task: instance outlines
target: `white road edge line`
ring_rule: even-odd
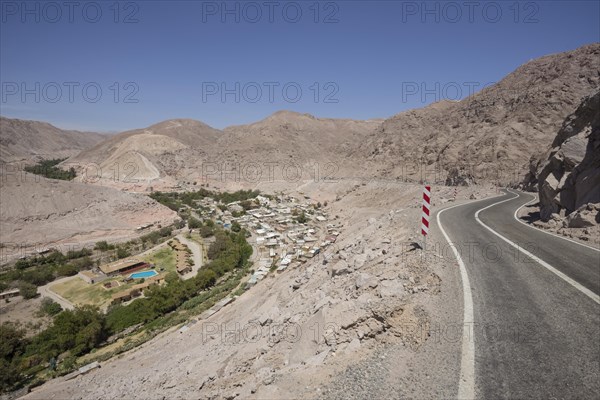
[[[577,282],[530,252],[522,248],[483,223],[478,217],[481,212],[494,206],[519,197],[518,193],[509,192],[517,196],[487,206],[479,210],[475,214],[475,219],[479,224],[504,241],[541,265],[558,276],[578,290],[590,298],[598,304],[600,304],[600,297],[587,288]]]
[[[600,248],[596,248],[579,242],[559,235],[551,233],[527,223],[518,218],[518,212],[524,207],[539,198],[534,194],[534,198],[517,209],[514,214],[514,218],[519,222],[524,225],[528,226],[529,228],[534,229],[540,232],[565,240],[582,246],[600,252]],[[519,194],[514,192],[513,192],[508,189],[509,192],[515,194]]]
[[[473,303],[470,283],[467,271],[464,263],[456,247],[451,241],[443,227],[440,220],[440,215],[447,210],[485,200],[491,199],[489,198],[479,200],[456,205],[440,210],[436,216],[437,225],[451,248],[458,262],[460,271],[463,293],[463,309],[464,307],[462,341],[460,374],[457,399],[471,399],[475,398],[475,374],[474,367],[475,361],[474,338],[469,327],[474,325]]]

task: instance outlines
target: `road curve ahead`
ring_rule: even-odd
[[[519,222],[514,217],[515,210],[532,199],[530,195],[519,193],[506,193],[502,196],[446,209],[438,214],[441,227],[455,245],[464,264],[470,286],[470,298],[465,297],[466,311],[472,305],[472,335],[474,343],[470,350],[463,344],[463,362],[460,369],[468,369],[469,359],[473,360],[474,379],[471,390],[463,390],[459,393],[472,393],[479,398],[536,398],[543,399],[596,398],[600,392],[600,305],[597,300],[600,290],[600,252],[543,232]]]

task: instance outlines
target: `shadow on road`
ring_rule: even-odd
[[[520,219],[530,224],[536,221],[540,221],[539,202],[528,205],[526,208],[533,208],[537,210],[538,211],[531,211],[528,213],[524,215],[517,217]]]

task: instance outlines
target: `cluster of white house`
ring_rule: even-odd
[[[261,206],[246,211],[238,202],[228,204],[225,211],[219,210],[213,211],[218,223],[222,223],[225,228],[230,228],[234,221],[251,233],[250,243],[254,245],[255,257],[255,271],[247,283],[246,287],[252,286],[265,277],[273,267],[280,272],[291,266],[295,267],[314,257],[336,241],[339,234],[339,227],[333,224],[324,225],[329,218],[326,212],[308,201],[300,202],[295,198],[290,196],[280,198],[276,201],[262,196],[257,196],[254,201]],[[303,214],[306,218],[306,223],[298,223],[297,218]]]

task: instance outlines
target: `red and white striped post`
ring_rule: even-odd
[[[431,186],[426,185],[424,188],[423,193],[422,216],[422,234],[424,238],[423,247],[424,251],[426,247],[426,238],[428,234],[429,226],[430,213],[431,197]]]

